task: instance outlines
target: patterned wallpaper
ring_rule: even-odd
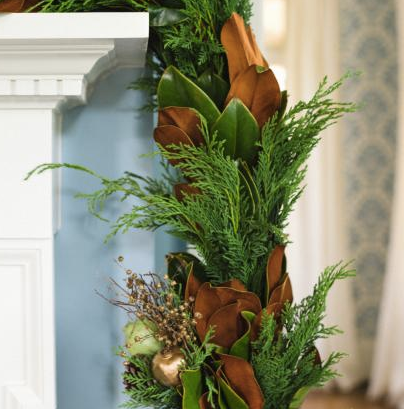
[[[364,72],[359,79],[351,82],[342,92],[342,99],[364,103],[363,110],[345,121],[344,128],[344,140],[346,183],[346,194],[350,231],[349,241],[351,256],[355,258],[358,275],[354,288],[357,305],[357,320],[362,352],[367,356],[371,356],[377,322],[378,310],[383,281],[388,240],[394,172],[395,144],[397,116],[396,112],[397,94],[397,53],[395,11],[395,0],[340,0],[341,42],[341,58],[343,69],[350,68]]]

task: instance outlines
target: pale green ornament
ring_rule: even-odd
[[[124,334],[128,351],[132,355],[153,355],[160,351],[164,345],[155,338],[156,326],[155,324],[147,320],[138,320],[134,322],[129,322],[123,329]]]

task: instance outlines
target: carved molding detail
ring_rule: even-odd
[[[148,13],[81,13],[75,14],[65,13],[47,14],[0,14],[0,109],[31,108],[60,108],[65,104],[69,107],[87,102],[88,95],[94,82],[102,76],[118,67],[144,65],[148,36]]]

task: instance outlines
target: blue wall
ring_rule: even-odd
[[[57,381],[58,393],[58,409],[115,409],[122,398],[120,376],[122,367],[121,362],[113,353],[114,348],[122,342],[120,330],[125,320],[124,315],[95,294],[95,289],[105,293],[109,290],[107,280],[110,275],[120,280],[124,275],[113,262],[120,255],[125,256],[125,265],[139,272],[146,272],[152,270],[162,271],[165,252],[177,249],[180,244],[161,233],[134,231],[116,237],[106,244],[102,241],[109,231],[109,225],[89,215],[84,201],[72,198],[76,192],[91,192],[99,187],[99,183],[89,176],[74,171],[64,170],[62,176],[62,229],[57,233],[55,250],[56,268]],[[63,128],[63,161],[84,165],[107,177],[119,177],[126,170],[149,175],[157,172],[153,159],[139,158],[140,154],[153,150],[152,139],[153,115],[136,111],[144,102],[144,95],[127,90],[127,85],[140,74],[141,70],[121,70],[108,77],[97,86],[88,105],[71,110],[65,114]],[[105,214],[112,220],[123,211],[130,209],[130,203],[121,204],[117,199],[109,201]]]

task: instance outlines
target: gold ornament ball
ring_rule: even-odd
[[[157,353],[154,357],[152,361],[152,372],[155,379],[164,386],[173,387],[180,385],[181,382],[179,374],[180,372],[180,368],[184,362],[184,356],[180,349],[181,348],[172,348],[171,350]]]

